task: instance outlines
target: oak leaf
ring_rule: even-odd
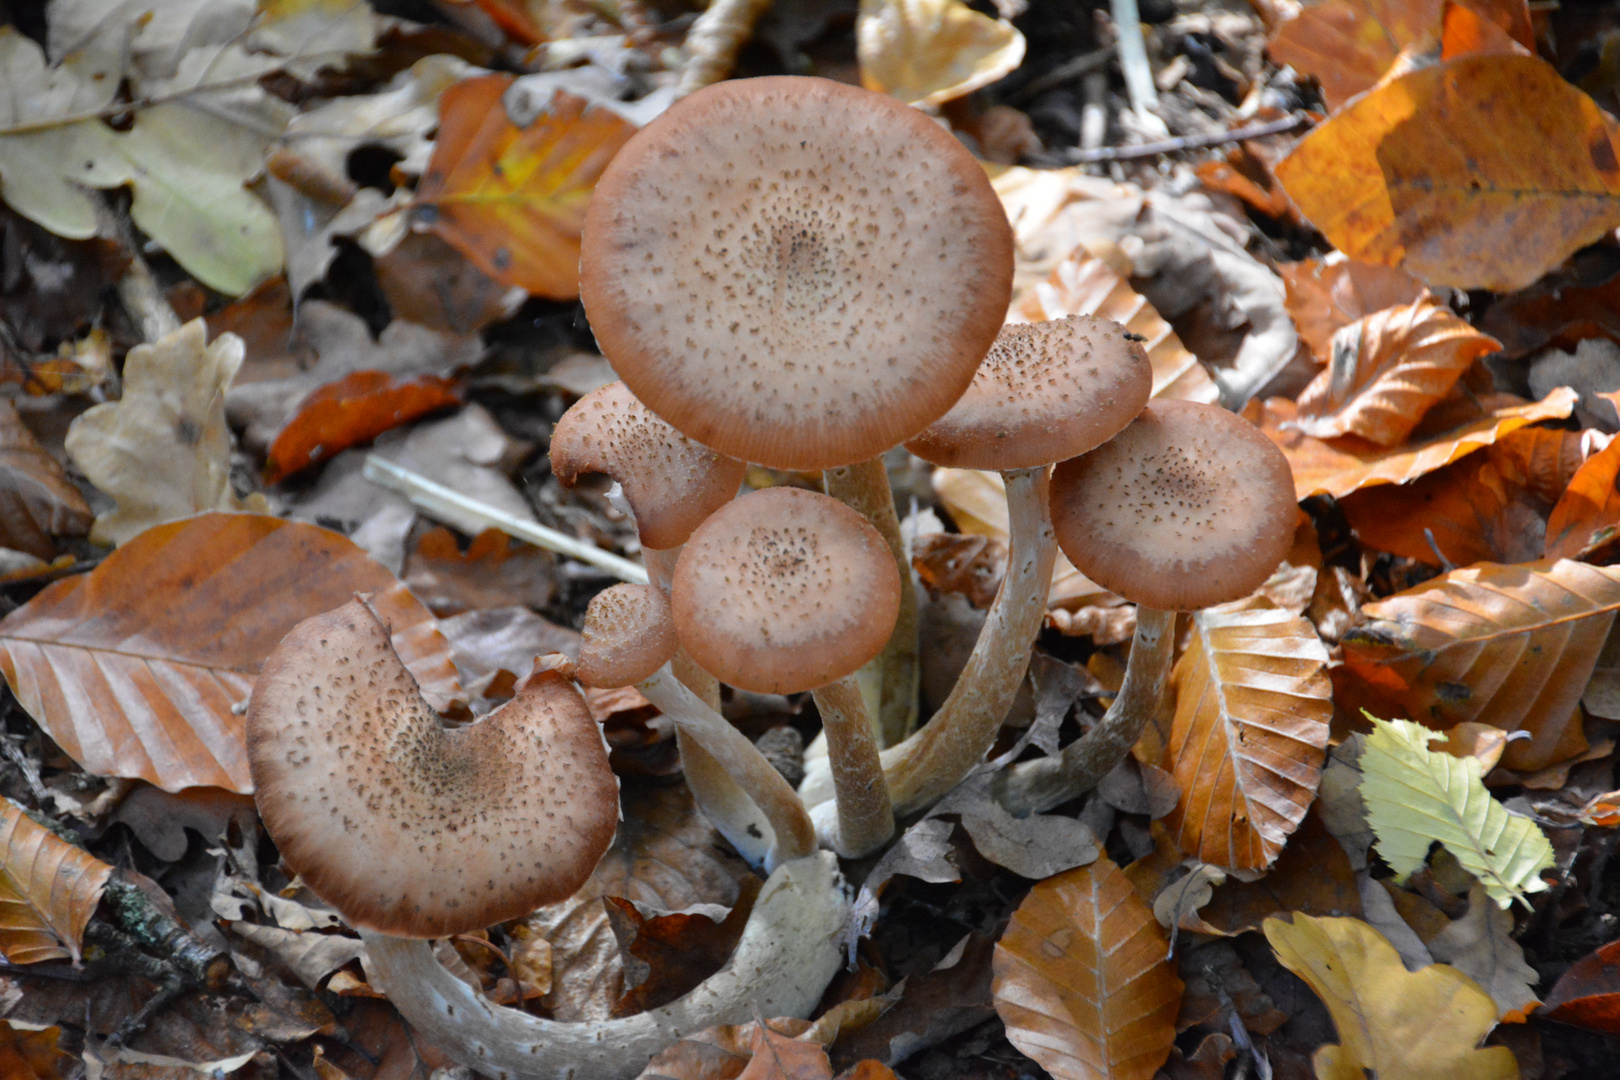
[[[1530,56],[1474,54],[1407,73],[1372,90],[1307,136],[1275,170],[1291,197],[1331,242],[1351,258],[1401,267],[1433,284],[1507,291],[1528,286],[1571,254],[1620,225],[1620,165],[1615,142],[1620,126],[1546,62]],[[1501,131],[1514,131],[1514,139],[1503,141]]]
[[[1614,439],[1604,449],[1586,460],[1572,478],[1547,520],[1546,543],[1543,558],[1577,558],[1596,546],[1612,540],[1620,530],[1620,491],[1616,488],[1620,475],[1620,439]]]
[[[30,819],[19,806],[7,799],[0,803],[0,952],[10,964],[27,964],[64,957],[78,963],[83,933],[114,869]]]
[[[961,0],[862,0],[856,24],[857,53],[863,85],[868,89],[889,94],[911,105],[936,106],[966,95],[1004,77],[1020,65],[1027,47],[1023,35],[1008,21],[978,13]]]
[[[1318,1080],[1362,1080],[1369,1075],[1384,1080],[1518,1080],[1519,1070],[1512,1051],[1504,1047],[1475,1048],[1495,1023],[1496,1009],[1488,995],[1463,973],[1440,963],[1409,973],[1394,948],[1379,932],[1358,918],[1315,918],[1295,913],[1291,923],[1280,918],[1267,919],[1263,929],[1281,964],[1307,982],[1327,1007],[1342,1043],[1318,1048],[1313,1060]]]
[[[1474,980],[1493,998],[1500,1018],[1517,1013],[1521,1018],[1540,1002],[1532,989],[1541,977],[1526,961],[1522,948],[1512,937],[1514,922],[1512,914],[1491,901],[1483,885],[1477,882],[1471,887],[1467,912],[1426,943],[1436,961],[1450,964]]]
[[[39,443],[23,423],[13,403],[0,398],[0,546],[48,559],[56,552],[55,537],[85,535],[93,518],[89,506],[61,466]]]
[[[1273,861],[1304,816],[1317,789],[1333,711],[1327,650],[1308,621],[1278,607],[1243,610],[1210,609],[1193,614],[1191,642],[1174,669],[1175,715],[1162,767],[1173,772],[1182,794],[1166,823],[1181,849],[1210,864],[1236,870],[1261,870]]]
[[[94,775],[139,778],[171,791],[202,785],[250,792],[242,719],[234,708],[246,698],[261,663],[296,622],[346,602],[357,591],[372,591],[372,606],[392,625],[396,647],[436,707],[448,707],[459,693],[446,644],[428,613],[390,574],[339,533],[267,516],[214,513],[151,528],[114,552],[90,573],[56,582],[0,622],[0,669],[23,708],[67,754]]]
[[[1038,883],[1015,912],[995,951],[992,995],[1011,1042],[1059,1080],[1149,1080],[1167,1058],[1175,1036],[1175,1019],[1184,986],[1166,959],[1167,943],[1164,931],[1125,875],[1105,857]]]

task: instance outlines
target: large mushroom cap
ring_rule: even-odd
[[[587,686],[602,688],[626,687],[647,679],[675,656],[678,644],[669,603],[661,590],[653,585],[620,584],[599,592],[587,606],[578,661],[575,666],[576,677]]]
[[[882,537],[864,517],[833,498],[800,489],[772,488],[745,496],[721,509],[694,532],[683,551],[673,577],[671,597],[677,635],[695,661],[722,681],[743,689],[765,693],[793,693],[826,685],[858,669],[881,650],[891,634],[899,609],[899,579],[894,559]]]
[[[1089,315],[1072,315],[1062,319],[1004,326],[969,387],[949,412],[905,445],[918,456],[940,466],[998,470],[1031,468],[1070,458],[1095,448],[1126,426],[1144,408],[1152,393],[1152,366],[1141,344],[1128,338],[1119,323]]]
[[[509,703],[472,726],[446,731],[424,700],[375,615],[358,600],[298,624],[267,659],[255,684],[247,716],[247,748],[260,814],[287,864],[354,926],[401,937],[436,937],[478,929],[568,897],[583,883],[611,842],[618,819],[617,785],[600,732],[577,689],[555,674],[536,677]]]
[[[636,398],[622,382],[614,382],[588,393],[567,410],[554,427],[550,448],[553,473],[568,487],[582,474],[599,471],[616,479],[634,513],[643,547],[660,550],[678,547],[708,515],[733,498],[742,482],[746,466],[685,437]]]
[[[637,397],[687,435],[727,455],[780,468],[817,469],[864,460],[898,444],[944,414],[966,387],[1004,319],[1012,282],[1012,235],[1003,210],[980,165],[950,134],[924,115],[888,96],[816,78],[772,77],[721,82],[683,99],[625,144],[594,189],[584,229],[580,292],[601,349]]]
[[[1292,470],[1282,452],[1253,425],[1216,406],[1176,400],[1154,400],[1124,431],[1088,454],[1057,465],[1051,487],[1054,527],[1061,550],[1087,576],[1131,601],[1162,610],[1191,610],[1246,597],[1265,581],[1290,549],[1297,516]]]

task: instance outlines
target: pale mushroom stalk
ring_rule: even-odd
[[[1137,606],[1137,624],[1122,686],[1100,721],[1081,737],[1064,748],[1061,754],[1015,764],[996,778],[992,790],[999,802],[1016,816],[1044,812],[1094,789],[1103,776],[1124,760],[1148,723],[1156,722],[1165,706],[1175,638],[1176,612]]]
[[[861,670],[863,678],[868,670],[874,671],[876,711],[872,718],[881,746],[894,746],[910,733],[916,724],[919,674],[918,657],[918,604],[908,557],[895,508],[887,470],[880,456],[849,465],[823,471],[825,492],[861,513],[879,531],[894,557],[900,577],[900,611],[892,634],[880,655]]]
[[[823,841],[845,858],[860,858],[878,849],[894,835],[894,820],[889,789],[886,782],[872,728],[856,677],[846,676],[816,689],[813,694],[823,723],[835,796],[833,821],[817,820],[818,831]]]

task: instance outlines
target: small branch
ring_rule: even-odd
[[[1035,97],[1044,92],[1084,76],[1103,67],[1114,56],[1115,46],[1109,45],[1100,49],[1072,58],[1031,81],[1005,99],[1007,104],[1018,105]]]
[[[1207,148],[1292,131],[1311,123],[1309,116],[1301,115],[1206,135],[1185,136],[1151,142],[1134,146],[1102,147],[1090,150],[1077,148],[1068,150],[1064,156],[1070,164],[1132,160],[1165,154]]]
[[[1111,0],[1111,12],[1115,25],[1120,63],[1132,109],[1140,115],[1147,115],[1158,103],[1157,92],[1147,54],[1136,0]]]

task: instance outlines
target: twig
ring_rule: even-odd
[[[1005,99],[1008,104],[1018,105],[1048,90],[1082,77],[1106,65],[1115,52],[1114,45],[1109,45],[1100,49],[1072,58],[1031,81]]]
[[[496,507],[472,498],[376,455],[367,455],[362,474],[369,481],[405,497],[419,510],[431,517],[454,522],[471,518],[485,526],[600,568],[629,583],[646,584],[648,579],[645,567],[561,532],[530,521],[525,521]]]
[[[1131,160],[1190,150],[1202,149],[1292,131],[1310,123],[1310,118],[1302,114],[1277,120],[1205,135],[1184,136],[1131,146],[1101,147],[1093,150],[1071,149],[1064,155],[1071,164]]]
[[[1111,0],[1111,12],[1115,25],[1120,63],[1132,109],[1140,115],[1145,115],[1158,104],[1157,92],[1148,59],[1136,0]]]

